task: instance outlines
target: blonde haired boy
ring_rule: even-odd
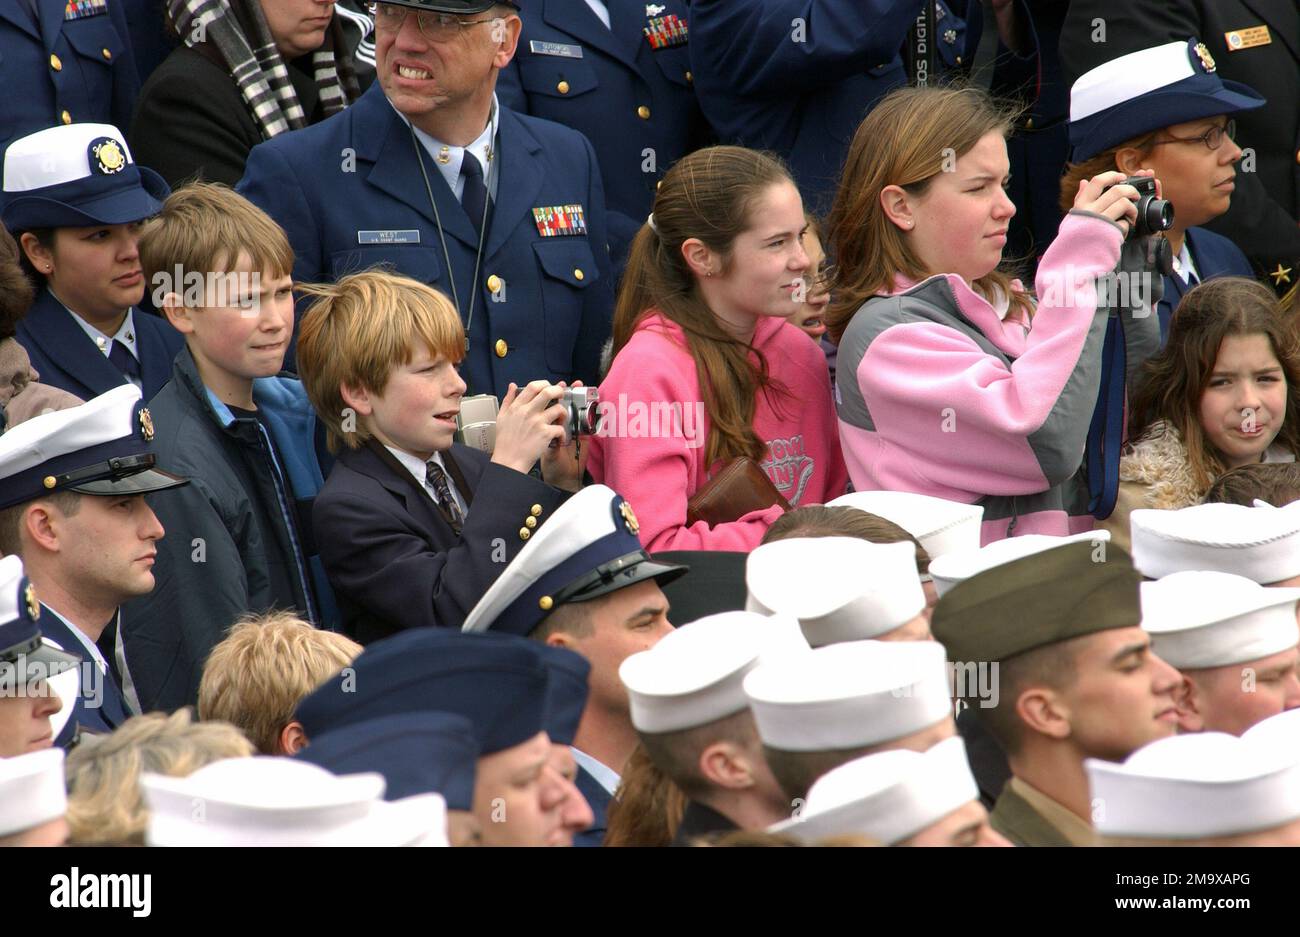
[[[466,346],[460,319],[450,301],[435,290],[412,279],[377,270],[346,276],[335,284],[305,288],[319,300],[305,314],[296,353],[302,379],[338,460],[313,506],[313,530],[348,633],[364,644],[412,627],[439,626],[459,628],[467,614],[537,528],[581,481],[581,470],[571,444],[562,446],[564,409],[557,404],[565,386],[536,381],[521,389],[512,383],[498,414],[495,446],[491,455],[453,441],[465,383],[457,370]],[[540,458],[545,483],[528,474]]]
[[[221,720],[239,727],[263,755],[293,755],[306,744],[306,735],[293,714],[301,700],[352,662],[363,648],[346,636],[315,628],[291,613],[277,611],[260,616],[248,616],[235,624],[225,639],[214,648],[205,665],[199,690],[198,713],[201,720]]]

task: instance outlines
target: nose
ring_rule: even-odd
[[[1017,208],[1006,189],[999,187],[1000,191],[1000,195],[997,207],[998,214],[997,217],[1010,219],[1016,214]]]
[[[141,539],[155,541],[162,539],[165,534],[165,529],[147,503],[143,505],[144,516],[141,534]]]
[[[1221,148],[1221,152],[1220,159],[1222,163],[1234,163],[1242,157],[1243,151],[1236,142],[1225,135]]]
[[[1157,695],[1172,695],[1175,689],[1181,685],[1183,679],[1181,673],[1175,668],[1156,655],[1153,650],[1148,653],[1154,668],[1152,682],[1153,691]]]
[[[453,369],[454,378],[453,393],[449,396],[462,397],[467,389],[467,384],[460,372]]]
[[[40,680],[30,688],[38,700],[35,710],[35,714],[38,718],[51,716],[59,712],[63,708],[62,700],[46,680]]]
[[[1284,709],[1288,710],[1300,708],[1300,677],[1294,669],[1286,676],[1285,683]]]
[[[791,259],[791,265],[790,269],[795,272],[804,272],[811,268],[811,261],[801,241],[796,239],[795,244],[795,251]]]
[[[594,814],[586,799],[573,783],[566,779],[562,781],[565,799],[561,815],[562,826],[575,834],[583,832],[594,823]]]
[[[134,230],[129,226],[124,226],[121,248],[119,252],[120,259],[125,260],[134,260],[138,258],[139,254],[138,248],[140,233],[138,230]]]
[[[428,41],[419,27],[418,20],[418,10],[408,8],[404,8],[406,13],[397,36],[397,43],[404,48],[425,49],[428,45]]]

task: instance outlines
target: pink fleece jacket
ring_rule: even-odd
[[[592,440],[588,468],[595,481],[608,485],[630,501],[640,521],[640,539],[650,551],[703,549],[747,551],[758,545],[770,524],[782,513],[778,507],[745,515],[737,521],[710,528],[704,521],[686,527],[687,502],[722,465],[705,466],[705,445],[709,427],[695,366],[681,328],[658,314],[647,315],[615,359],[600,389],[603,432]],[[824,354],[806,335],[780,318],[760,318],[752,344],[763,353],[775,384],[788,392],[760,392],[753,426],[768,448],[761,466],[792,506],[819,504],[843,494],[847,485]]]
[[[1088,425],[1099,387],[1099,361],[1105,314],[1097,311],[1094,278],[1115,268],[1123,238],[1117,225],[1091,213],[1071,212],[1043,258],[1036,279],[1038,303],[1031,327],[1000,312],[957,275],[936,276],[919,284],[902,284],[892,297],[872,300],[856,313],[840,344],[837,390],[842,444],[855,488],[917,492],[956,501],[985,504],[984,542],[1026,532],[1060,534],[1091,528],[1091,517],[1073,516],[1070,485],[1082,460]]]

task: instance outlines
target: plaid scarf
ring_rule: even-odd
[[[266,138],[306,126],[307,121],[284,62],[272,38],[258,0],[167,0],[169,15],[184,44],[216,57],[229,71]],[[338,17],[331,21],[323,46],[312,54],[313,73],[325,116],[339,112],[361,94],[352,64],[346,52],[336,56],[335,49],[346,49]]]

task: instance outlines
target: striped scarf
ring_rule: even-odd
[[[307,121],[285,64],[273,40],[258,0],[167,0],[169,16],[185,45],[192,48],[204,43],[225,64],[265,137],[270,138],[287,131],[304,127]],[[352,64],[346,53],[335,56],[335,48],[345,49],[339,21],[334,18],[321,48],[312,53],[313,74],[325,116],[337,113],[358,97],[360,92]]]

